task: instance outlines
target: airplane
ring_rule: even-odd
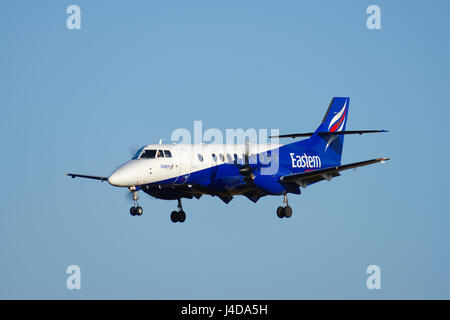
[[[170,218],[173,223],[186,221],[186,214],[183,209],[181,199],[199,198],[204,195],[216,196],[228,204],[234,196],[243,195],[255,203],[262,197],[270,195],[283,196],[283,205],[277,208],[276,213],[279,218],[291,218],[293,210],[288,203],[288,194],[301,194],[301,189],[324,180],[328,181],[339,176],[342,171],[390,160],[384,157],[341,165],[341,159],[345,135],[386,132],[386,130],[356,130],[346,131],[350,97],[334,97],[319,127],[313,132],[278,135],[270,138],[307,138],[287,144],[160,144],[152,144],[141,147],[130,160],[121,165],[107,177],[69,173],[65,175],[75,178],[84,178],[110,182],[112,186],[128,188],[132,193],[134,204],[130,209],[131,216],[141,216],[144,212],[138,201],[138,190],[156,198],[178,201],[178,210],[171,212]],[[270,173],[270,168],[278,168]]]

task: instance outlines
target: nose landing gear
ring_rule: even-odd
[[[277,216],[280,218],[290,218],[292,215],[292,209],[288,204],[287,194],[284,194],[283,197],[284,208],[283,206],[279,206],[277,209]]]
[[[182,205],[180,197],[178,200],[178,211],[172,211],[170,217],[172,222],[174,223],[178,222],[183,223],[186,219],[186,215],[182,208]]]
[[[143,208],[138,205],[138,201],[139,197],[137,191],[135,187],[130,187],[129,189],[132,194],[133,194],[133,198],[134,206],[133,205],[130,209],[130,214],[133,216],[141,216],[143,213]]]

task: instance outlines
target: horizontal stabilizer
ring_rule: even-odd
[[[357,134],[376,133],[389,132],[386,130],[352,130],[348,131],[344,131],[326,132],[328,131],[321,132],[317,132],[318,135],[344,135]],[[300,133],[288,134],[275,136],[271,136],[268,138],[292,138],[305,137],[309,137],[315,134],[315,132],[310,132],[308,133]]]

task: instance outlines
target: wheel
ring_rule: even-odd
[[[133,216],[137,215],[136,214],[136,208],[135,207],[131,207],[130,210],[130,214]]]
[[[178,214],[178,221],[182,223],[186,220],[186,215],[184,211],[179,211]]]
[[[137,207],[136,207],[135,211],[137,216],[141,216],[143,213],[143,208],[139,206]]]
[[[174,223],[178,222],[178,212],[176,211],[172,211],[170,217],[172,222]]]
[[[286,218],[290,218],[292,215],[292,209],[289,205],[285,207],[284,210],[284,215]]]
[[[280,206],[277,208],[277,215],[279,218],[283,218],[285,216],[284,213],[284,207]]]

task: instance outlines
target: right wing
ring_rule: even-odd
[[[93,179],[95,180],[106,181],[109,179],[105,177],[93,176],[89,175],[85,175],[69,173],[65,173],[66,176],[70,176],[72,178],[78,178],[76,177],[82,178]]]
[[[280,182],[296,183],[300,186],[305,188],[309,185],[316,182],[323,180],[331,180],[333,177],[340,176],[339,172],[350,169],[368,165],[389,160],[389,158],[379,158],[375,159],[364,161],[338,166],[304,172],[295,174],[287,175],[280,178]]]

